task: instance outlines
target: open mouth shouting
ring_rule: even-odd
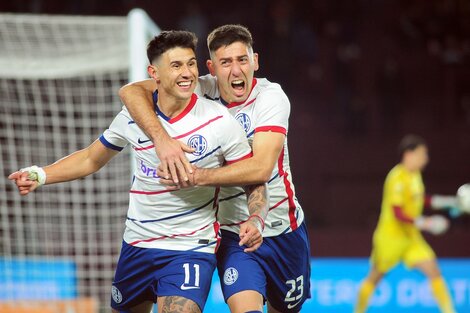
[[[235,95],[238,97],[242,96],[245,92],[245,88],[246,84],[245,84],[244,80],[239,79],[231,82],[231,86],[234,91]]]

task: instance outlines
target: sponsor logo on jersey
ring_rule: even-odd
[[[225,285],[231,285],[235,283],[237,281],[238,277],[238,272],[235,268],[231,267],[225,270],[223,280]]]
[[[140,138],[138,138],[138,143],[141,144],[151,141],[150,139],[143,139],[143,140]]]
[[[145,176],[149,177],[158,178],[157,171],[156,169],[148,166],[144,164],[144,163],[141,159],[140,162],[140,169]]]
[[[188,146],[189,146],[195,150],[193,153],[193,155],[199,156],[203,154],[207,149],[207,140],[201,135],[196,134],[196,135],[191,136],[188,140]]]
[[[122,295],[118,288],[114,286],[112,286],[112,297],[115,303],[121,303],[123,299]]]
[[[240,113],[235,116],[236,119],[243,128],[247,134],[250,129],[251,125],[251,121],[248,115],[244,113]]]

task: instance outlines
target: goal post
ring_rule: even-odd
[[[20,196],[15,186],[6,178],[10,173],[33,164],[43,166],[73,152],[86,147],[99,137],[123,106],[118,96],[118,88],[130,81],[146,78],[147,57],[145,53],[147,42],[160,31],[143,10],[135,9],[126,17],[73,16],[0,13],[0,145],[0,285],[0,308],[14,305],[12,312],[22,311],[16,303],[29,303],[29,308],[34,311],[30,305],[56,302],[58,312],[88,312],[95,307],[94,300],[102,308],[109,308],[111,284],[120,249],[127,209],[131,170],[130,153],[122,152],[97,173],[83,179],[65,183],[45,186],[25,197]],[[75,309],[63,310],[68,305]]]
[[[141,47],[146,47],[151,38],[161,32],[160,28],[155,24],[153,22],[143,9],[132,9],[128,15],[128,30],[130,35],[129,39],[129,81],[131,82],[141,80],[147,78],[147,68],[148,62],[146,50]]]

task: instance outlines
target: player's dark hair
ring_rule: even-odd
[[[227,46],[235,42],[241,42],[250,47],[253,47],[253,41],[252,36],[249,30],[245,26],[233,24],[228,24],[219,27],[213,30],[208,36],[207,41],[207,45],[210,53],[214,52],[221,47]]]
[[[158,58],[168,50],[178,47],[183,48],[191,48],[195,53],[197,42],[197,37],[193,32],[177,30],[172,30],[168,31],[162,31],[159,35],[154,37],[149,43],[147,47],[147,56],[151,65]]]
[[[402,157],[406,151],[414,151],[417,147],[422,146],[426,146],[426,144],[425,140],[421,137],[417,135],[412,134],[408,134],[403,137],[398,146],[398,152],[400,157]]]

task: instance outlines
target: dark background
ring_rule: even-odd
[[[304,1],[297,0],[221,1],[142,1],[42,0],[20,1],[2,1],[0,11],[7,12],[86,15],[126,15],[132,8],[139,7],[145,10],[161,29],[186,29],[196,32],[200,38],[199,47],[200,74],[207,73],[203,62],[207,57],[205,39],[208,32],[215,27],[228,23],[244,24],[252,31],[255,41],[255,51],[259,53],[261,68],[256,75],[280,83],[290,98],[292,107],[289,129],[289,144],[292,169],[298,197],[304,209],[309,227],[313,256],[367,256],[370,251],[372,234],[379,214],[383,181],[388,171],[399,161],[395,148],[403,134],[416,133],[426,138],[432,160],[423,174],[428,193],[453,194],[461,184],[470,182],[470,1],[466,0],[326,0]],[[426,236],[440,256],[470,256],[470,215],[453,219],[450,231],[442,237]]]

